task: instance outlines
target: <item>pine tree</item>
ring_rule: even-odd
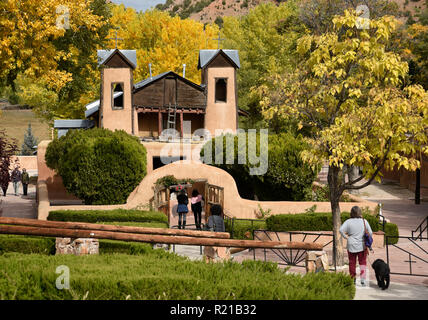
[[[34,145],[35,147],[38,143],[36,137],[35,138],[32,132],[31,123],[29,123],[27,130],[27,131],[24,136],[24,141],[21,148],[21,155],[32,155],[34,151]]]

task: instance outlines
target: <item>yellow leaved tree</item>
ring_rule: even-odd
[[[118,41],[118,49],[133,49],[137,50],[137,60],[138,66],[134,73],[134,77],[135,81],[139,81],[149,77],[149,69],[148,64],[151,63],[152,67],[152,76],[170,70],[182,75],[183,64],[186,64],[186,78],[196,83],[200,83],[200,72],[197,68],[199,50],[204,49],[213,49],[217,48],[217,44],[214,39],[218,34],[218,27],[214,24],[205,25],[190,19],[182,19],[178,16],[172,17],[166,13],[156,10],[151,10],[144,12],[137,12],[131,8],[126,8],[122,5],[115,5],[112,9],[112,13],[111,24],[118,29],[112,29],[108,37],[114,39],[116,31],[119,38],[123,39]],[[116,44],[114,40],[110,40],[109,46],[114,48]]]
[[[310,134],[307,140],[312,147],[310,151],[303,151],[302,156],[308,163],[316,163],[320,160],[327,160],[329,165],[328,177],[335,243],[336,262],[339,266],[344,264],[343,249],[339,229],[341,224],[339,200],[345,190],[360,189],[368,185],[375,179],[379,179],[382,168],[390,169],[403,167],[409,170],[415,170],[420,166],[419,157],[420,153],[428,154],[428,93],[419,85],[407,86],[408,64],[402,61],[399,55],[386,49],[397,24],[396,20],[391,16],[386,16],[370,21],[370,29],[360,29],[357,15],[352,11],[345,11],[344,16],[337,16],[333,19],[334,31],[316,36],[308,35],[299,39],[297,50],[301,58],[298,66],[292,74],[276,75],[276,85],[274,90],[265,86],[257,89],[259,94],[264,97],[261,103],[264,116],[268,119],[275,117],[298,120],[300,128],[305,127]],[[353,165],[360,167],[364,173],[350,182],[345,179],[346,168]]]

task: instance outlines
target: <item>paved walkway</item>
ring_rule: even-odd
[[[0,216],[7,217],[15,217],[24,218],[37,219],[36,192],[36,185],[28,185],[27,197],[22,195],[22,185],[20,186],[19,191],[20,196],[15,196],[14,193],[13,185],[11,182],[4,198],[2,190],[0,193],[1,207],[3,210]]]

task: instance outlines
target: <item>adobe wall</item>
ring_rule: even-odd
[[[132,108],[132,69],[128,68],[105,68],[101,70],[102,86],[101,107],[102,121],[102,127],[112,130],[123,130],[130,134],[132,134],[133,127],[135,135],[138,135],[138,116],[136,110]],[[112,110],[112,91],[111,84],[123,82],[123,110]]]
[[[38,167],[37,156],[13,156],[11,159],[11,166],[15,164],[15,163],[19,163],[21,171],[24,167],[27,171],[37,171]]]
[[[224,202],[225,210],[230,216],[240,218],[248,218],[252,219],[256,218],[256,214],[260,211],[259,204],[264,211],[270,209],[272,214],[282,214],[287,213],[291,214],[302,213],[316,204],[316,212],[331,212],[330,202],[272,201],[259,201],[244,199],[240,197],[236,184],[232,176],[222,169],[200,163],[186,163],[182,161],[175,162],[160,168],[147,175],[140,184],[131,194],[128,198],[127,207],[132,208],[141,205],[148,205],[153,195],[152,188],[157,179],[169,174],[173,174],[176,178],[181,179],[187,178],[194,179],[207,179],[208,183],[224,187]],[[341,202],[340,207],[342,211],[350,211],[353,205],[358,205],[363,208],[367,207],[372,210],[376,209],[377,203],[360,199],[355,197],[356,202]]]
[[[79,200],[78,198],[71,194],[67,192],[63,184],[62,178],[46,165],[45,159],[45,155],[47,147],[51,140],[45,140],[40,142],[38,146],[37,160],[38,176],[38,182],[42,181],[46,181],[46,187],[51,201],[56,200]]]
[[[400,186],[404,187],[412,191],[415,191],[416,183],[416,173],[405,169],[402,166],[399,170],[396,169],[391,171],[382,170],[383,178],[385,179],[392,180],[396,182],[399,182]],[[420,175],[421,193],[421,197],[428,197],[428,158],[424,156],[422,162],[421,160]]]
[[[237,111],[236,90],[235,85],[236,81],[235,76],[236,76],[235,69],[231,67],[225,67],[221,68],[208,68],[208,73],[207,77],[208,81],[207,88],[207,103],[205,119],[205,129],[209,130],[212,136],[214,136],[216,129],[231,129],[234,133],[237,129]],[[227,78],[227,102],[215,102],[215,78]]]
[[[201,163],[186,161],[180,161],[169,164],[150,172],[146,176],[129,196],[126,204],[120,205],[82,205],[50,206],[49,201],[53,200],[58,192],[63,192],[64,188],[61,182],[51,169],[47,168],[44,162],[44,152],[40,152],[38,156],[39,157],[39,173],[38,189],[46,190],[43,192],[39,192],[39,219],[46,219],[50,211],[55,210],[89,210],[104,209],[108,210],[120,208],[129,209],[148,206],[153,198],[153,188],[157,179],[164,177],[166,175],[173,175],[178,179],[190,178],[191,179],[206,179],[209,184],[220,186],[224,188],[224,208],[226,213],[231,217],[253,219],[257,218],[257,214],[260,210],[259,206],[264,210],[271,210],[271,214],[291,214],[302,213],[316,204],[316,212],[330,212],[330,202],[324,202],[258,201],[245,199],[240,198],[236,184],[232,176],[225,171],[221,169]],[[350,211],[352,206],[357,205],[363,208],[367,207],[372,210],[376,209],[377,203],[362,200],[360,201],[355,197],[358,202],[341,202],[340,207],[342,211]],[[45,141],[39,146],[40,150],[46,148],[48,141]],[[160,146],[156,148],[149,148],[150,152],[155,153],[160,150]]]

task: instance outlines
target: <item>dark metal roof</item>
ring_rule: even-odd
[[[135,68],[137,67],[137,61],[136,50],[124,50],[115,49],[111,50],[97,50],[98,60],[98,65],[102,65],[103,64],[117,51],[119,51],[126,60]]]
[[[221,53],[221,52],[225,54],[236,67],[236,68],[240,68],[240,62],[239,57],[238,50],[227,50],[220,49],[216,50],[200,50],[199,55],[198,68],[201,69],[203,68],[211,62],[217,55]]]

